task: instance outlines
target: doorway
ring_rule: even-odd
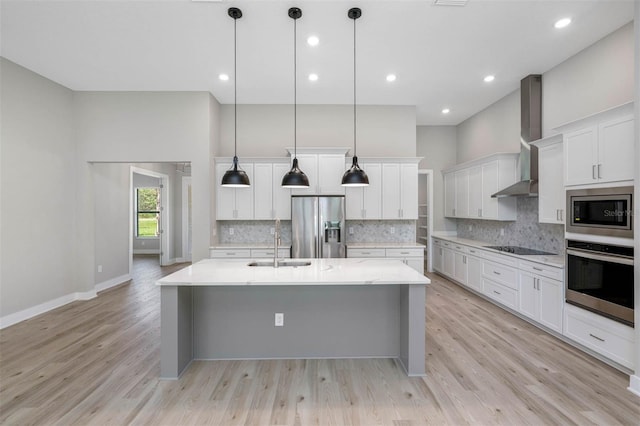
[[[433,228],[433,170],[429,169],[420,169],[418,173],[418,219],[416,223],[416,242],[425,245],[424,266],[424,271],[433,272],[432,263],[431,233]]]

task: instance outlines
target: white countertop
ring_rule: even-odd
[[[390,242],[386,243],[372,242],[365,243],[346,243],[347,248],[359,249],[360,248],[368,249],[375,248],[389,248],[408,249],[412,249],[419,248],[424,249],[425,245],[419,243],[413,242]]]
[[[469,246],[485,250],[490,253],[503,255],[517,258],[518,259],[547,265],[560,268],[564,268],[565,264],[565,257],[562,255],[518,255],[493,249],[489,249],[485,246],[493,246],[498,245],[492,243],[476,240],[472,240],[461,238],[443,233],[434,232],[431,237],[452,242],[458,244]]]
[[[312,265],[299,267],[253,267],[247,266],[249,261],[238,259],[205,259],[158,280],[156,284],[160,286],[234,286],[265,285],[269,286],[282,285],[363,285],[430,284],[429,279],[401,261],[393,259],[362,259],[335,258],[331,259],[293,259],[297,261],[310,261]]]

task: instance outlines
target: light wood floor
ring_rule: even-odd
[[[153,284],[156,279],[185,265],[159,269],[156,257],[135,259],[132,282],[102,293],[94,300],[74,303],[0,331],[0,424],[125,424],[318,425],[341,424],[355,425],[492,424],[565,424],[636,425],[640,423],[640,399],[627,391],[628,377],[436,275],[427,291],[426,378],[408,378],[393,360],[307,360],[195,362],[179,381],[159,381],[159,290]]]

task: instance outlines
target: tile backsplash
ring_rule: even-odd
[[[353,243],[373,242],[377,243],[394,242],[416,242],[416,221],[388,220],[367,220],[365,221],[346,221],[346,241]],[[275,226],[273,221],[218,221],[218,241],[222,244],[273,244],[273,236],[270,231]],[[287,245],[291,243],[291,221],[281,221],[281,243]],[[353,233],[349,233],[352,229]]]
[[[518,197],[517,202],[517,220],[513,222],[465,219],[457,219],[457,237],[484,241],[496,245],[515,245],[560,254],[564,254],[564,226],[555,224],[542,224],[538,222],[538,197]],[[504,229],[504,235],[500,234],[501,229]]]

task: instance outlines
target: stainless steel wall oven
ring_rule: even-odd
[[[628,238],[633,238],[633,220],[632,209],[633,187],[627,186],[625,187],[599,188],[574,190],[567,190],[567,209],[566,232]]]
[[[566,289],[566,302],[581,307],[630,326],[634,326],[634,248],[590,242],[567,240]]]

